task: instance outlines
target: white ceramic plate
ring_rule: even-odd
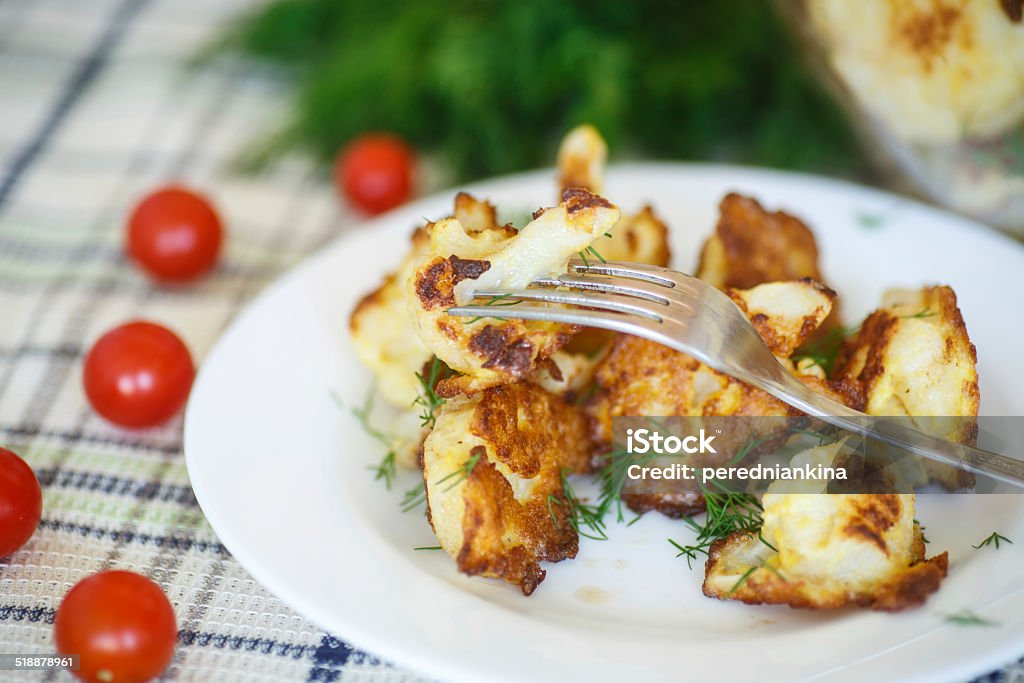
[[[361,403],[371,379],[352,354],[346,322],[354,302],[402,257],[410,230],[424,218],[449,215],[453,191],[403,208],[366,224],[319,253],[272,286],[240,316],[204,362],[187,409],[184,452],[198,501],[223,542],[254,577],[312,621],[361,647],[422,673],[448,681],[619,681],[968,680],[1024,653],[1024,496],[922,496],[917,515],[926,527],[933,552],[950,551],[951,571],[942,588],[923,608],[890,615],[855,610],[821,613],[714,601],[701,596],[702,567],[690,570],[665,539],[691,539],[683,524],[651,513],[633,527],[611,526],[609,542],[582,540],[577,559],[549,566],[547,578],[529,599],[507,584],[461,576],[444,553],[412,549],[437,544],[422,514],[401,514],[396,501],[416,476],[409,472],[389,494],[366,468],[380,458],[380,449],[330,397],[335,390],[349,406]],[[692,270],[701,242],[714,226],[717,201],[729,190],[741,191],[806,219],[816,232],[828,281],[841,295],[845,317],[857,321],[876,305],[884,288],[942,282],[953,285],[979,356],[983,415],[1024,415],[1024,366],[1019,356],[1024,327],[1019,312],[1024,279],[1024,247],[973,223],[891,195],[820,178],[749,169],[698,165],[630,165],[609,170],[606,194],[629,212],[651,201],[671,227],[676,269]],[[506,208],[525,210],[552,204],[555,173],[541,172],[475,185],[469,190]],[[942,616],[967,608],[1000,626],[957,626]],[[999,550],[970,548],[994,530],[1018,541]]]

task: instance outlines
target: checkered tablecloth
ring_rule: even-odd
[[[199,362],[238,310],[276,276],[353,224],[322,176],[302,161],[287,162],[265,177],[240,177],[230,171],[231,162],[244,143],[267,131],[281,114],[280,84],[260,76],[251,65],[225,63],[195,72],[184,63],[221,28],[227,17],[253,3],[239,0],[0,0],[0,443],[20,454],[33,466],[44,488],[44,518],[28,546],[0,563],[0,653],[53,653],[52,620],[62,597],[76,581],[103,568],[134,569],[160,583],[179,617],[180,645],[165,678],[186,681],[412,681],[417,679],[349,646],[301,618],[254,581],[217,540],[193,497],[182,454],[180,419],[146,432],[119,430],[95,416],[80,389],[82,354],[103,331],[135,317],[153,319],[179,332]],[[126,214],[145,191],[174,178],[208,192],[224,217],[230,235],[217,273],[194,286],[178,289],[155,286],[123,259],[122,238]],[[0,681],[71,680],[69,673],[0,672]]]
[[[171,599],[178,617],[181,641],[165,679],[188,681],[362,681],[379,683],[420,680],[340,641],[301,618],[254,581],[219,542],[203,516],[190,487],[181,450],[181,420],[147,431],[122,431],[99,419],[86,404],[80,377],[83,352],[103,331],[135,317],[153,319],[179,332],[199,362],[241,307],[275,277],[353,224],[323,177],[302,160],[289,160],[262,177],[241,177],[231,172],[231,161],[244,144],[270,129],[282,112],[282,85],[261,75],[252,65],[226,62],[194,72],[183,65],[234,14],[252,4],[252,0],[0,0],[0,443],[27,458],[44,486],[44,515],[39,530],[25,548],[0,563],[0,653],[52,654],[52,619],[63,595],[80,579],[103,568],[128,568],[155,579]],[[122,257],[124,216],[143,193],[172,178],[203,189],[216,201],[230,233],[217,273],[193,286],[177,289],[154,286]],[[0,672],[0,681],[72,680],[67,672]],[[1024,680],[1021,668],[988,676],[989,681]]]

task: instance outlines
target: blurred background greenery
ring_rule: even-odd
[[[388,130],[403,136],[420,151],[441,160],[459,181],[552,164],[559,137],[579,122],[593,122],[608,139],[614,157],[727,161],[855,176],[864,175],[866,162],[843,115],[804,66],[798,49],[769,4],[760,0],[589,2],[582,0],[499,0],[274,0],[260,10],[242,18],[216,49],[261,59],[282,69],[295,90],[290,120],[248,151],[242,165],[259,168],[292,149],[304,149],[326,164],[349,139],[369,130]]]

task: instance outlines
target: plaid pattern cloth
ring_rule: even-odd
[[[103,568],[130,568],[159,582],[175,606],[181,641],[164,679],[188,681],[360,681],[380,683],[421,680],[343,642],[304,620],[258,585],[219,543],[193,497],[182,456],[180,419],[147,431],[122,431],[98,418],[86,403],[80,381],[82,354],[102,332],[139,316],[168,325],[183,337],[199,362],[238,310],[276,276],[353,224],[322,177],[301,161],[288,161],[264,177],[239,177],[229,171],[232,157],[280,116],[281,88],[246,64],[224,64],[192,73],[182,64],[222,28],[224,20],[251,5],[251,0],[0,0],[0,442],[28,459],[44,487],[44,517],[29,545],[0,563],[0,653],[52,654],[52,620],[62,597],[76,581]],[[179,180],[210,193],[230,230],[226,251],[215,274],[194,285],[177,289],[155,286],[123,259],[122,238],[126,214],[143,193],[169,180]],[[0,672],[0,681],[72,681],[68,672]],[[985,676],[988,682],[1024,680],[1024,667]]]
[[[222,64],[192,73],[184,62],[223,28],[224,20],[253,3],[234,0],[2,0],[0,8],[0,443],[23,456],[34,468],[44,488],[44,513],[40,528],[26,547],[0,563],[0,653],[52,654],[52,620],[63,596],[77,580],[105,568],[126,568],[151,577],[161,585],[176,609],[181,640],[165,680],[200,681],[358,681],[381,683],[419,680],[337,639],[301,618],[256,583],[222,546],[204,518],[189,485],[181,447],[181,420],[147,431],[120,430],[93,414],[81,389],[81,358],[95,338],[111,327],[140,316],[169,326],[182,336],[199,362],[238,310],[275,277],[353,224],[323,178],[302,162],[287,162],[266,177],[244,178],[230,173],[231,160],[244,144],[266,131],[280,113],[279,85],[261,78],[250,65]],[[173,179],[207,191],[219,208],[230,235],[217,273],[194,285],[177,289],[155,286],[121,255],[125,216],[144,192]],[[0,672],[0,681],[73,680],[67,672]]]

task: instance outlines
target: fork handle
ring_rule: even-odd
[[[1024,492],[1024,461],[933,436],[902,424],[894,417],[869,416],[812,391],[784,369],[776,380],[751,375],[742,379],[800,411],[848,431],[879,440],[921,456],[953,466],[964,466],[970,471],[983,474]]]

